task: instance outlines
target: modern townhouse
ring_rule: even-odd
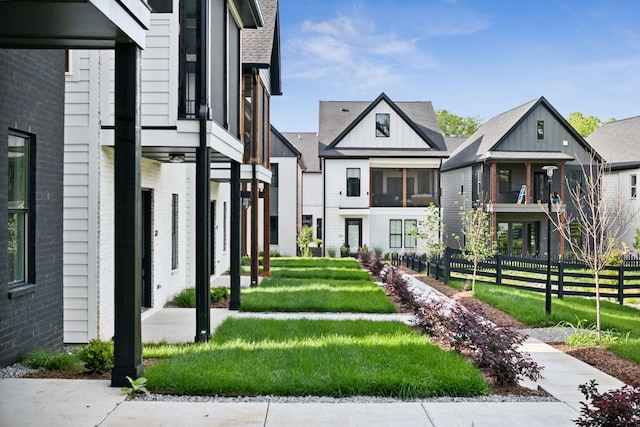
[[[136,151],[140,148],[138,83],[140,50],[145,46],[145,33],[149,26],[150,15],[146,2],[134,0],[109,4],[102,2],[73,2],[52,0],[47,2],[5,1],[0,3],[0,69],[3,77],[0,83],[0,137],[9,142],[0,145],[0,161],[9,173],[0,174],[0,188],[7,189],[0,194],[0,209],[7,209],[8,226],[0,226],[0,264],[10,268],[0,270],[0,279],[6,295],[0,302],[0,366],[15,362],[22,353],[35,347],[61,349],[63,342],[63,195],[65,69],[68,65],[65,48],[114,49],[116,73],[114,79],[116,160],[114,167],[121,179],[115,183],[112,202],[117,212],[112,223],[116,233],[134,235],[141,230],[133,200],[139,196],[140,183],[135,172],[140,168]],[[122,315],[116,322],[116,330],[124,331],[115,338],[114,384],[125,384],[125,375],[136,376],[141,370],[139,309],[128,303],[136,298],[133,286],[115,294],[115,307]],[[114,258],[116,280],[126,284],[136,280],[135,268],[140,257],[140,250],[132,241],[123,241]]]
[[[324,220],[323,237],[325,249],[346,247],[349,254],[355,255],[360,247],[379,248],[386,252],[417,252],[418,242],[411,232],[424,215],[425,208],[432,203],[440,207],[440,167],[448,152],[432,104],[428,102],[394,102],[383,93],[372,102],[321,101],[319,115],[319,156],[322,163]]]
[[[606,164],[606,174],[604,175],[603,198],[615,199],[611,202],[619,203],[622,208],[632,215],[640,211],[640,202],[638,198],[638,188],[640,173],[640,116],[629,118],[606,123],[586,138],[590,145],[603,157]],[[628,224],[628,228],[619,245],[623,242],[633,251],[637,252],[633,246],[636,235],[636,231],[640,226],[640,219],[636,215],[631,224]]]
[[[300,226],[296,232],[299,232],[301,227],[306,226],[312,227],[313,231],[313,235],[315,239],[323,240],[323,212],[324,190],[322,177],[321,160],[318,154],[318,147],[319,145],[317,132],[287,132],[282,133],[287,139],[300,152],[304,168],[302,175],[301,186],[302,197],[301,218]],[[291,186],[291,183],[281,183],[280,186]],[[327,247],[323,243],[321,249]]]
[[[559,200],[554,205],[561,212],[573,213],[573,206],[568,199],[567,186],[579,186],[583,178],[581,164],[589,164],[592,159],[599,162],[600,158],[593,149],[568,123],[543,96],[490,119],[453,152],[442,166],[442,216],[445,228],[444,241],[447,246],[457,248],[460,244],[453,235],[462,236],[460,209],[479,205],[489,213],[499,252],[503,254],[534,256],[547,256],[547,220],[546,211],[549,198],[549,178],[551,182],[551,193],[559,194]],[[564,255],[565,242],[552,232],[551,256]],[[575,239],[582,239],[579,225],[575,223],[571,225]],[[548,171],[553,173],[550,179]]]
[[[301,152],[286,138],[272,126],[271,133],[270,155],[272,179],[270,185],[270,201],[269,224],[270,234],[269,250],[282,256],[297,256],[297,235],[301,227],[302,197],[303,187],[302,183],[305,167]]]

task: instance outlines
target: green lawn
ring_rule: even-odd
[[[199,395],[273,395],[296,396],[315,395],[339,397],[361,395],[387,396],[406,399],[440,396],[473,396],[489,394],[490,390],[478,370],[457,354],[443,351],[419,334],[400,322],[291,320],[246,319],[228,318],[216,331],[212,341],[202,344],[145,346],[145,357],[160,357],[165,359],[145,369],[149,389],[156,392]]]
[[[262,281],[259,287],[251,288],[243,288],[241,310],[252,312],[355,312],[378,313],[397,313],[394,303],[390,302],[383,289],[373,283],[370,279],[353,281],[349,280],[269,278]]]
[[[271,268],[271,277],[284,278],[302,278],[323,279],[346,280],[370,280],[370,275],[360,267],[356,269],[348,266],[346,267],[338,267],[328,266],[326,267],[275,267]]]
[[[362,268],[355,258],[334,258],[314,257],[310,258],[294,257],[280,257],[278,258],[270,258],[270,267],[293,267],[297,268],[310,267],[321,268],[328,267],[350,269],[354,269],[358,270]]]

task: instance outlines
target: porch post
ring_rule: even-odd
[[[238,310],[240,307],[240,277],[241,251],[241,240],[242,236],[241,225],[241,198],[240,163],[231,161],[230,186],[230,306],[230,310]]]
[[[115,48],[115,86],[114,197],[114,241],[114,363],[111,379],[111,386],[120,387],[130,385],[126,377],[137,378],[143,373],[141,335],[141,261],[142,257],[141,184],[140,166],[141,161],[140,88],[140,49],[134,44],[117,44]]]
[[[533,203],[532,192],[532,188],[533,188],[532,184],[533,180],[532,175],[532,167],[531,163],[527,162],[526,165],[526,191],[525,204],[529,204]]]

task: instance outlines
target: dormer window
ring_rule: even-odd
[[[390,137],[390,114],[386,113],[376,113],[376,137]]]
[[[544,120],[538,120],[537,123],[537,129],[536,134],[538,142],[539,141],[544,140]]]

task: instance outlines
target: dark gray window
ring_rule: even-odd
[[[347,168],[347,197],[360,197],[360,168]]]
[[[178,218],[179,210],[179,198],[178,194],[172,194],[172,233],[171,237],[172,247],[172,270],[176,270],[178,267],[178,251],[179,233],[178,224],[179,216]]]
[[[386,113],[376,113],[376,137],[390,137],[390,114]]]
[[[510,192],[511,190],[511,170],[504,169],[500,169],[502,170],[499,170],[499,191],[502,192]]]
[[[270,244],[278,244],[278,216],[270,216]]]
[[[271,187],[276,188],[278,187],[278,174],[279,170],[278,167],[278,163],[272,163],[271,166],[271,171],[272,175],[271,182]]]
[[[389,225],[389,248],[402,248],[402,242],[403,238],[402,229],[402,219],[391,219]]]
[[[173,13],[173,0],[148,0],[148,3],[151,8],[152,13]]]
[[[29,261],[30,255],[29,250],[31,237],[28,232],[28,225],[30,210],[30,192],[29,185],[31,169],[30,160],[31,143],[29,136],[17,134],[9,134],[8,139],[8,255],[7,265],[9,284],[19,284],[28,282]]]
[[[630,196],[633,200],[637,198],[637,175],[633,174],[631,175],[630,176]]]
[[[536,136],[537,140],[544,140],[545,138],[545,134],[544,136],[545,131],[544,126],[544,120],[538,120],[537,123],[536,132]]]

